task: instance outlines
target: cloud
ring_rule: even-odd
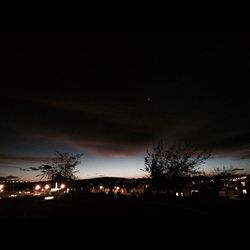
[[[7,42],[3,52],[6,62],[2,66],[1,82],[5,83],[0,95],[0,107],[1,119],[0,128],[1,148],[12,148],[11,152],[18,152],[18,142],[22,140],[24,148],[38,145],[38,137],[47,149],[61,144],[107,156],[140,154],[155,141],[164,136],[170,141],[188,140],[202,147],[210,149],[212,153],[230,155],[236,157],[249,158],[249,154],[244,152],[250,143],[249,99],[248,94],[249,76],[248,67],[248,43],[243,34],[205,33],[170,33],[166,32],[110,34],[110,38],[103,33],[97,34],[61,34],[64,39],[60,39],[56,42],[46,38],[46,33],[38,34],[35,38],[32,34],[21,42],[23,51],[16,54],[13,43]],[[7,156],[1,155],[0,162],[37,162],[31,157]],[[10,41],[17,41],[9,36]],[[48,45],[45,41],[50,41]]]
[[[103,98],[94,102],[94,103],[89,100],[80,98],[72,99],[72,95],[68,98],[64,99],[58,97],[54,98],[15,97],[11,99],[16,106],[13,112],[16,113],[14,120],[3,119],[10,122],[1,131],[3,140],[11,139],[14,143],[18,138],[28,144],[32,139],[34,146],[39,138],[44,144],[54,145],[52,144],[66,145],[96,154],[109,156],[130,155],[142,154],[152,143],[163,137],[172,142],[184,140],[192,142],[204,148],[211,150],[212,153],[238,156],[242,150],[245,150],[250,142],[250,135],[247,124],[244,120],[244,116],[239,115],[226,109],[222,111],[213,103],[204,105],[202,101],[198,109],[189,109],[189,107],[195,106],[200,100],[193,100],[186,105],[172,103],[172,97],[168,100],[155,100],[152,96],[152,103],[148,104],[140,94],[139,96],[124,98],[118,101],[117,98]],[[35,159],[30,158],[26,160],[30,162]],[[7,129],[12,134],[5,133]],[[20,157],[19,162],[24,160]]]
[[[33,163],[38,164],[42,162],[47,161],[51,158],[47,157],[39,157],[25,156],[6,154],[0,154],[0,165],[16,164]]]
[[[142,145],[133,145],[133,146],[128,144],[126,145],[122,143],[109,142],[101,141],[80,141],[74,140],[76,141],[69,141],[68,143],[74,147],[78,148],[84,151],[84,152],[87,151],[93,153],[97,155],[106,156],[133,156],[140,155],[145,153],[146,146],[141,144]]]

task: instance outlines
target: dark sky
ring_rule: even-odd
[[[101,174],[131,176],[139,173],[139,168],[143,166],[143,156],[147,147],[160,137],[165,137],[170,141],[188,140],[204,148],[210,149],[215,158],[222,159],[227,163],[240,164],[250,159],[250,133],[249,100],[250,33],[242,31],[233,25],[212,27],[180,25],[176,26],[138,25],[127,27],[123,25],[83,25],[73,26],[65,25],[35,26],[15,25],[1,28],[0,39],[0,79],[1,83],[0,102],[0,175],[4,176],[15,173],[15,169],[37,164],[51,156],[55,150],[86,153],[82,171],[89,170],[89,176]],[[100,171],[96,166],[103,167]]]

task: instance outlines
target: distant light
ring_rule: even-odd
[[[119,190],[121,188],[118,186],[117,185],[116,190]]]
[[[12,198],[13,197],[17,197],[17,195],[15,194],[10,194],[12,195],[8,196]]]
[[[36,189],[37,191],[41,189],[41,186],[40,185],[36,185],[35,187],[35,191]]]
[[[99,185],[99,189],[101,189],[101,190],[105,188],[101,185],[100,187]]]
[[[54,196],[48,196],[43,199],[45,200],[53,200],[54,198]]]
[[[4,186],[5,185],[0,185],[0,190],[2,190]]]
[[[65,184],[61,184],[60,187],[62,189],[63,189],[67,186]]]
[[[241,182],[241,184],[244,188],[246,186],[245,181]],[[1,189],[1,188],[0,187],[0,189]]]
[[[50,188],[50,185],[46,184],[45,187],[46,191],[47,190]]]
[[[191,193],[195,192],[196,193],[200,192],[198,191],[200,190],[191,190]]]
[[[242,190],[243,194],[247,194],[247,190],[245,189]]]
[[[243,180],[247,178],[247,176],[240,176],[242,177],[238,177],[231,179],[234,181]]]
[[[177,198],[179,195],[179,193],[177,191],[176,194]]]

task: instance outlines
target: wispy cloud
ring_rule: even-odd
[[[51,158],[47,157],[38,157],[28,156],[24,156],[9,154],[0,154],[0,164],[3,165],[12,164],[29,163],[40,163],[46,161],[47,161]]]

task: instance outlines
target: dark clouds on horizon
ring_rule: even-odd
[[[48,161],[51,159],[48,157],[39,157],[25,156],[21,156],[10,154],[0,154],[0,165],[5,165],[3,164],[11,165],[15,165],[21,162],[26,163],[31,163],[31,164],[35,163],[37,164],[43,162]]]
[[[249,33],[226,30],[203,31],[193,30],[182,31],[165,28],[158,32],[153,29],[132,31],[98,30],[86,31],[83,27],[73,31],[68,30],[52,31],[14,31],[10,30],[1,33],[1,43],[0,56],[1,60],[0,127],[0,154],[7,144],[13,147],[11,154],[18,152],[17,142],[22,141],[28,145],[38,138],[46,143],[60,143],[103,155],[134,155],[144,153],[146,147],[159,138],[164,136],[171,141],[188,140],[211,150],[216,154],[230,155],[241,158],[250,158],[250,122],[249,113],[250,101],[248,97],[249,73]]]

